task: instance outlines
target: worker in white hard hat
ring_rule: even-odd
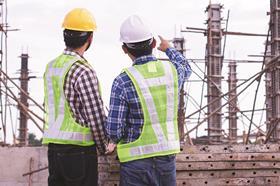
[[[122,43],[122,49],[131,59],[133,63],[131,67],[125,68],[121,74],[115,78],[112,87],[111,94],[109,115],[106,121],[106,128],[107,134],[111,141],[117,145],[117,152],[120,163],[120,186],[142,185],[157,186],[176,186],[176,178],[175,155],[180,151],[180,147],[177,122],[178,102],[178,93],[184,82],[191,74],[191,69],[188,62],[182,54],[171,47],[167,40],[160,37],[160,41],[159,50],[166,53],[170,61],[160,61],[151,53],[156,46],[156,41],[148,26],[138,16],[134,15],[127,18],[122,24],[120,30],[120,39]]]
[[[66,15],[62,25],[64,29],[63,34],[66,48],[63,53],[48,64],[44,75],[45,105],[46,112],[45,119],[45,128],[43,136],[43,144],[48,145],[48,155],[49,171],[48,186],[98,186],[98,178],[97,149],[101,155],[109,150],[107,144],[108,141],[106,137],[104,124],[105,120],[105,115],[99,87],[99,83],[95,72],[88,62],[83,56],[86,50],[90,47],[93,37],[93,33],[96,29],[96,23],[92,15],[88,10],[81,8],[75,8]]]

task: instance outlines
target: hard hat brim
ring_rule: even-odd
[[[129,41],[122,38],[121,37],[119,38],[120,42],[125,43],[136,43],[148,40],[153,38],[153,35],[151,34],[152,35],[144,38],[133,40],[129,40]]]

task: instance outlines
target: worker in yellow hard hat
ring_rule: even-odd
[[[43,136],[43,144],[48,145],[49,176],[48,181],[48,186],[59,186],[63,185],[80,186],[93,186],[98,184],[97,159],[97,149],[100,154],[111,153],[108,147],[104,129],[105,114],[99,88],[99,83],[94,70],[83,56],[84,52],[90,47],[92,41],[93,33],[96,29],[96,23],[92,15],[88,10],[81,8],[77,8],[70,11],[66,16],[62,25],[64,29],[63,34],[66,48],[62,54],[47,64],[46,70],[44,76],[44,88],[45,96],[44,103],[46,111],[45,118],[45,128]]]

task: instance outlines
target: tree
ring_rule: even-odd
[[[28,142],[29,146],[41,146],[42,144],[42,140],[37,139],[35,134],[31,133],[28,133]]]

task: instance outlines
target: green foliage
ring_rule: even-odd
[[[32,133],[28,133],[28,142],[29,146],[41,146],[42,144],[42,139],[40,139],[40,140],[36,138],[36,135]]]

